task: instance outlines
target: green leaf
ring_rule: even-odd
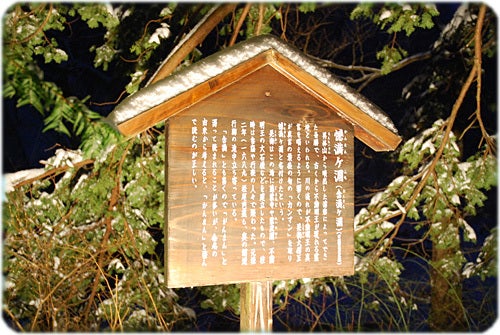
[[[306,3],[301,3],[299,6],[299,11],[303,13],[305,13],[314,12],[316,9],[316,3],[312,2],[304,2]]]

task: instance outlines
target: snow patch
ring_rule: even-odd
[[[61,262],[59,257],[55,256],[53,257],[54,261],[54,270],[57,271]]]
[[[13,173],[5,174],[3,180],[3,187],[6,194],[14,190],[15,186],[22,182],[27,180],[36,178],[46,172],[44,168],[38,168],[36,169],[32,169],[19,171]]]
[[[459,6],[450,22],[446,25],[442,31],[440,38],[434,43],[433,48],[435,49],[441,47],[448,38],[463,25],[470,24],[473,19],[469,8],[470,4],[465,3]]]
[[[108,269],[115,268],[113,269],[120,270],[125,270],[125,267],[119,259],[115,258],[108,264]]]
[[[459,219],[459,223],[464,227],[464,231],[466,234],[468,239],[472,241],[476,241],[477,237],[475,232],[474,230],[464,219],[460,218]]]
[[[371,198],[370,202],[369,207],[371,206],[375,206],[382,200],[384,193],[382,192],[378,192]]]
[[[161,39],[167,39],[170,35],[170,26],[166,23],[161,23],[161,27],[156,29],[155,31],[151,36],[148,41],[150,43],[155,43],[159,45]]]
[[[394,226],[394,224],[388,221],[384,221],[384,223],[383,221],[380,227],[385,230],[391,230]]]
[[[391,17],[392,16],[392,12],[391,11],[386,9],[386,10],[383,11],[380,15],[379,19],[382,21],[387,19]]]
[[[421,148],[421,151],[426,151],[424,150],[428,149],[431,156],[432,155],[435,153],[436,149],[433,143],[432,139],[429,139],[425,142],[424,142]]]
[[[460,198],[458,194],[453,194],[451,197],[450,201],[451,203],[452,204],[456,206],[460,205],[461,201],[460,202]],[[453,189],[455,188],[451,186],[448,188],[448,192],[449,191]]]
[[[463,270],[462,271],[462,275],[466,278],[470,278],[472,274],[473,275],[475,271],[475,267],[474,263],[470,262],[466,263]]]
[[[39,162],[47,166],[56,167],[60,167],[65,165],[71,167],[73,167],[75,163],[77,163],[83,160],[83,153],[79,150],[72,151],[68,150],[61,149],[57,149],[54,156],[53,156],[47,161],[43,160]]]

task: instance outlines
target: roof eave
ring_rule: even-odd
[[[270,65],[314,96],[323,103],[336,111],[338,115],[344,118],[354,126],[355,132],[354,136],[376,151],[391,151],[397,148],[401,141],[401,137],[383,124],[371,116],[367,111],[363,111],[351,101],[342,96],[308,73],[278,53],[272,52],[272,60]],[[375,106],[371,106],[373,112],[384,113]]]
[[[248,59],[239,59],[237,64],[211,77],[210,76],[192,87],[183,87],[184,91],[170,95],[163,101],[148,109],[136,111],[134,103],[140,102],[145,92],[136,100],[134,95],[127,98],[123,104],[130,115],[123,120],[113,112],[106,120],[120,130],[125,136],[131,136],[141,132],[195,104],[243,78],[264,66],[269,65],[326,105],[333,109],[342,117],[354,126],[356,137],[375,151],[387,151],[394,150],[400,143],[401,139],[389,118],[376,106],[367,100],[360,94],[318,66],[309,62],[307,58],[274,37],[263,38],[264,46],[259,45],[259,53]],[[194,67],[194,72],[187,68],[156,83],[143,90],[149,90],[146,94],[160,94],[175,86],[182,77],[194,73],[202,67],[207,65],[207,61],[203,66]],[[242,46],[245,51],[257,43],[253,42]],[[241,49],[221,52],[231,58],[230,52],[235,52]],[[212,58],[217,60],[217,56]]]

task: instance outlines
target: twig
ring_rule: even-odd
[[[238,35],[244,22],[247,15],[252,5],[251,3],[247,3],[243,9],[240,17],[234,29],[229,45],[230,46],[234,45],[236,41]]]
[[[47,178],[56,176],[70,169],[70,165],[64,165],[66,166],[62,166],[51,169],[40,175],[29,179],[24,180],[21,182],[13,186],[16,190],[17,189],[25,185],[30,184],[38,180],[42,180]],[[80,167],[94,163],[94,159],[88,159],[75,163],[73,163],[73,167],[76,168],[80,168]]]
[[[121,181],[121,176],[123,164],[127,155],[130,146],[133,142],[129,142],[123,153],[118,165],[115,177],[115,185],[111,192],[111,195],[108,206],[108,211],[112,212],[114,207],[117,205],[120,197]],[[100,249],[98,253],[97,260],[97,266],[102,270],[104,260],[105,252],[107,249],[106,245],[107,245],[112,229],[112,222],[113,216],[109,215],[105,218],[104,222],[106,229],[102,238]],[[88,303],[85,307],[85,309],[83,312],[83,319],[85,324],[90,312],[90,310],[97,292],[99,285],[100,272],[96,271],[93,282],[92,289],[90,295],[88,299]]]
[[[90,102],[91,105],[101,106],[110,105],[116,105],[121,99],[124,94],[128,92],[125,90],[123,90],[120,94],[118,98],[114,101],[110,102],[101,102],[103,103],[97,102]],[[146,73],[144,75],[148,72],[146,71],[145,71]]]
[[[482,78],[481,74],[482,62],[482,58],[481,47],[480,47],[482,42],[481,37],[482,36],[481,32],[484,21],[485,12],[486,10],[483,4],[480,9],[479,15],[482,16],[482,20],[478,20],[476,28],[476,32],[474,37],[475,43],[475,57],[474,59],[475,65],[478,70],[478,74],[476,84],[477,85],[476,92],[476,117],[481,130],[482,136],[486,142],[488,149],[491,153],[494,153],[494,148],[495,146],[484,125],[481,115],[481,100]]]
[[[349,65],[345,65],[339,64],[329,60],[323,59],[316,57],[310,56],[317,64],[323,67],[337,69],[343,71],[357,71],[362,73],[369,72],[368,74],[364,74],[361,78],[353,78],[349,77],[345,80],[349,83],[355,83],[364,82],[357,91],[362,91],[370,82],[378,78],[383,76],[382,71],[378,68],[363,66]],[[428,51],[413,55],[404,59],[393,65],[391,72],[399,70],[415,62],[429,59],[432,55],[432,51]]]
[[[7,43],[11,44],[20,44],[24,43],[28,41],[34,36],[43,31],[44,26],[46,25],[50,18],[53,10],[53,4],[50,4],[49,7],[48,13],[44,20],[41,24],[33,33],[26,37],[21,40],[12,40]],[[45,4],[44,4],[41,6],[42,10],[45,6]]]
[[[32,321],[31,322],[31,331],[34,331],[36,326],[37,326],[37,321],[38,317],[41,312],[42,307],[47,301],[56,291],[62,284],[66,283],[67,280],[72,277],[77,270],[80,270],[85,264],[90,262],[90,260],[86,260],[79,266],[74,267],[74,269],[67,274],[58,281],[52,288],[43,298],[44,299],[40,299],[36,313]]]
[[[259,14],[257,24],[255,30],[255,35],[257,36],[261,34],[261,30],[262,30],[265,8],[263,3],[259,3]]]
[[[17,329],[14,329],[22,332],[25,330],[23,326],[22,326],[17,318],[10,309],[6,302],[3,308],[4,313],[7,313],[10,318],[11,322],[15,323],[15,324],[17,327]]]
[[[403,214],[406,214],[407,210],[400,205],[398,206],[399,210],[394,211],[390,214],[389,215],[364,225],[355,230],[354,234],[356,235],[368,228],[372,226],[391,219],[399,216]],[[413,176],[403,183],[399,188],[400,189],[405,189],[403,188],[407,187],[407,184],[411,182],[415,182],[422,176],[425,171],[425,169],[422,170],[424,171],[421,171],[417,174]]]

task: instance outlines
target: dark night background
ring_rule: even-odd
[[[107,72],[93,66],[93,54],[88,49],[93,45],[102,44],[104,29],[89,29],[82,20],[71,23],[71,34],[66,31],[49,33],[57,38],[61,46],[68,54],[69,60],[60,64],[45,64],[40,56],[39,66],[43,69],[47,81],[52,81],[62,88],[66,96],[75,96],[82,99],[90,95],[89,107],[104,116],[110,113],[128,81],[128,77],[124,74],[127,70],[127,64],[114,64]],[[43,117],[32,107],[16,108],[14,100],[3,100],[3,172],[7,173],[41,166],[39,161],[52,156],[58,147],[76,148],[79,143],[53,131],[43,132]],[[411,117],[401,112],[399,104],[401,93],[396,87],[401,87],[408,82],[408,78],[415,76],[422,68],[417,63],[384,78],[377,79],[362,92],[365,95],[389,114],[403,136]],[[410,55],[419,52],[427,50],[440,34],[438,29],[416,31],[419,36],[413,36],[410,43],[404,45]],[[449,21],[459,4],[455,3],[438,3],[439,17],[437,27],[441,27]],[[204,54],[214,53],[216,36],[213,31],[200,48]],[[349,24],[348,17],[342,17],[342,24]],[[367,41],[376,47],[378,41]],[[353,9],[353,4],[345,6]],[[337,23],[339,18],[334,18]]]
[[[104,29],[88,29],[86,22],[78,21],[72,24],[71,32],[51,32],[58,40],[61,46],[68,54],[70,60],[59,64],[45,64],[41,58],[39,64],[44,71],[46,80],[55,82],[65,92],[65,96],[75,96],[82,99],[90,95],[89,107],[104,116],[111,112],[129,79],[126,75],[127,64],[113,64],[107,72],[93,67],[93,54],[89,50],[90,46],[102,44]],[[79,144],[78,139],[72,139],[53,131],[43,132],[43,117],[32,107],[16,108],[16,101],[4,99],[2,115],[3,157],[3,174],[26,169],[42,167],[40,161],[52,156],[58,147],[76,149]],[[414,77],[422,71],[422,65],[418,62],[401,70],[372,82],[362,93],[379,106],[389,115],[405,140],[415,135],[409,125],[416,121],[411,106],[402,105],[401,89]],[[398,170],[392,153],[376,153],[360,142],[356,140],[356,196],[361,197],[371,190],[382,188],[395,177]],[[402,38],[403,47],[408,50],[409,55],[428,50],[438,37],[441,29],[450,20],[460,3],[436,3],[440,14],[435,29],[418,31],[411,38],[411,42]],[[204,314],[203,310],[196,306],[196,298],[183,296],[181,291],[181,299],[186,299],[186,305],[192,304],[199,316],[198,325],[201,329],[238,331],[238,321],[227,315]],[[476,221],[471,223],[482,237],[496,224],[497,195],[495,189],[488,193],[489,200]],[[485,94],[496,95],[497,89],[496,59],[486,59],[482,60],[486,69],[484,86],[489,88]],[[214,52],[216,33],[212,32],[200,48],[204,55]],[[473,154],[477,149],[478,140],[462,143],[465,157]],[[491,127],[496,129],[497,115],[485,115],[485,120]],[[464,128],[470,121],[465,116],[457,121],[458,127]],[[364,206],[366,201],[356,199],[356,207]],[[418,266],[407,275],[418,276]],[[220,324],[221,329],[210,329],[210,324]],[[376,49],[379,41],[370,41]],[[401,231],[402,235],[410,232],[409,228]],[[433,115],[434,119],[426,121],[430,125],[437,117]],[[279,324],[275,323],[276,330],[287,330],[279,328]],[[293,324],[293,316],[287,321]],[[343,60],[335,60],[341,64]],[[461,115],[469,115],[468,111]],[[168,45],[164,48],[168,51]]]

